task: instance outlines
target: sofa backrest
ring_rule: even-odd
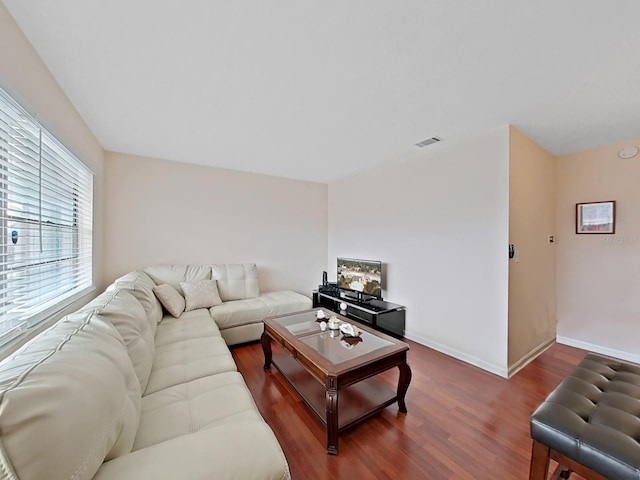
[[[125,344],[143,393],[146,388],[151,371],[155,351],[154,332],[143,307],[131,292],[125,289],[112,289],[101,294],[80,310],[83,311],[92,311],[110,322],[120,334]]]
[[[133,445],[140,418],[141,390],[122,338],[111,323],[90,312],[70,314],[52,327],[36,337],[0,364],[0,478],[27,480],[90,480],[104,461],[129,453]]]
[[[209,280],[212,278],[211,273],[211,267],[208,265],[156,265],[145,268],[144,272],[154,281],[156,285],[168,284],[173,286],[180,294],[184,296],[180,283],[183,282],[196,282],[202,280]]]
[[[106,290],[109,291],[123,289],[129,290],[143,306],[150,322],[154,336],[157,325],[161,321],[163,316],[162,305],[154,294],[152,289],[155,285],[154,281],[145,273],[141,271],[134,271],[120,277],[113,282]]]
[[[255,298],[259,296],[258,274],[256,263],[246,263],[242,264],[216,264],[212,265],[212,278],[217,279],[218,291],[223,302],[234,300],[241,300],[251,298]]]

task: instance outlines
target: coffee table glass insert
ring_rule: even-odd
[[[331,454],[338,454],[338,433],[397,401],[401,412],[407,412],[404,398],[410,382],[411,372],[406,360],[406,354],[409,348],[405,343],[328,311],[323,310],[327,318],[334,315],[341,321],[347,321],[356,325],[363,330],[361,338],[348,338],[338,330],[321,330],[320,323],[316,320],[318,309],[269,318],[264,321],[265,331],[262,337],[262,344],[265,357],[265,370],[273,364],[297,391],[305,402],[327,427],[327,451]],[[374,376],[395,367],[400,370],[397,390],[393,391],[377,380]],[[279,353],[273,354],[271,346],[272,340],[280,345]]]
[[[325,331],[300,338],[301,342],[311,347],[326,359],[334,364],[338,364],[342,362],[368,354],[383,347],[392,346],[391,342],[367,332],[363,332],[359,340],[346,337],[340,333],[335,331]]]
[[[278,324],[286,328],[290,332],[295,335],[302,335],[315,332],[321,332],[320,323],[316,321],[317,319],[316,314],[312,311],[306,311],[308,312],[303,312],[280,317],[275,320]]]

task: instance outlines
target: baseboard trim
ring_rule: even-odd
[[[545,351],[549,348],[556,342],[556,338],[554,337],[536,347],[529,352],[519,360],[509,367],[508,371],[509,379],[523,368]]]
[[[563,336],[557,336],[556,341],[562,344],[613,357],[640,364],[640,355],[635,354],[602,346]]]
[[[508,378],[508,373],[507,369],[493,364],[466,353],[426,338],[408,331],[405,331],[404,337],[408,339],[433,349],[484,370],[504,378]]]

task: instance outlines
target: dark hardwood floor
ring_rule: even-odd
[[[408,414],[399,413],[397,403],[340,435],[339,456],[326,455],[326,430],[275,368],[263,370],[264,357],[259,342],[231,349],[239,370],[244,377],[260,411],[280,442],[289,463],[293,479],[377,479],[527,479],[531,447],[529,432],[529,417],[533,410],[585,355],[585,351],[558,344],[553,346],[509,380],[504,379],[413,342],[406,341],[410,346],[409,361],[414,375],[406,397]],[[398,372],[396,368],[379,376],[393,388],[397,385]]]

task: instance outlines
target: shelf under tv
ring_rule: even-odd
[[[341,314],[356,321],[365,323],[379,330],[399,338],[404,336],[406,307],[376,298],[369,299],[362,301],[349,297],[344,291],[334,293],[318,292],[314,292],[314,307],[321,306]],[[340,303],[345,303],[347,307],[346,312],[340,310]]]

